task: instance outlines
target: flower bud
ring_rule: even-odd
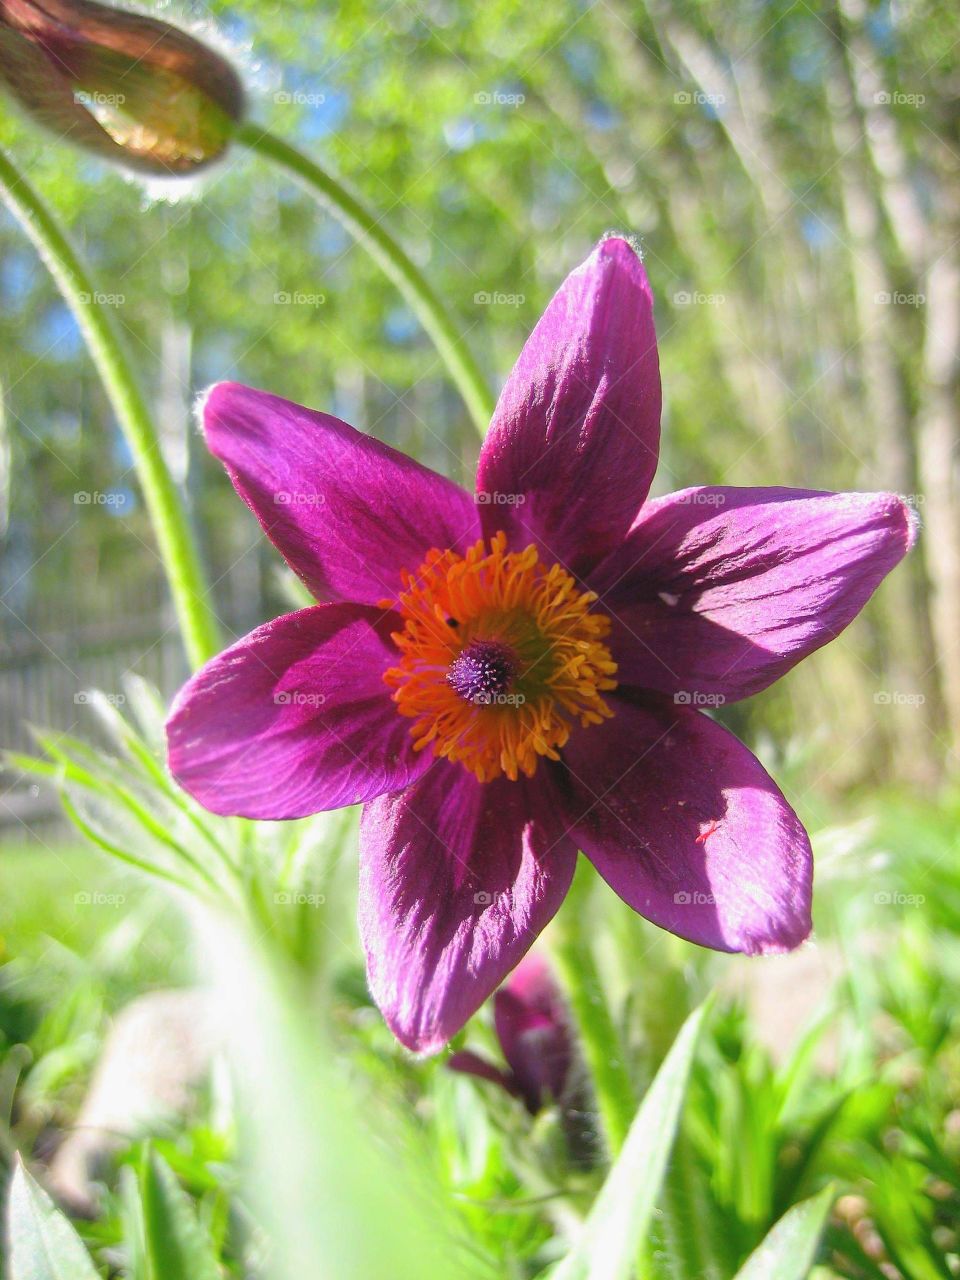
[[[84,0],[0,0],[0,80],[33,118],[62,137],[109,160],[152,175],[176,176],[190,173],[220,157],[227,145],[234,125],[244,116],[244,93],[239,76],[227,60],[189,34],[161,20]]]
[[[563,1099],[572,1063],[572,1045],[568,1015],[559,991],[545,962],[537,953],[531,953],[525,957],[506,983],[494,996],[494,1019],[497,1036],[519,1093],[529,1110],[534,1114],[550,1099],[556,1102]]]
[[[450,1069],[484,1078],[500,1085],[522,1101],[531,1114],[536,1114],[548,1101],[563,1102],[568,1091],[573,1060],[573,1049],[567,1012],[546,963],[535,953],[526,956],[508,980],[494,995],[494,1019],[496,1032],[507,1066],[506,1072],[468,1050],[458,1051],[447,1062]]]

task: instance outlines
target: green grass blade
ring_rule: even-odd
[[[11,1181],[8,1212],[9,1280],[99,1280],[98,1275],[84,1246],[70,1222],[24,1168],[18,1159]]]
[[[625,1280],[632,1274],[639,1245],[646,1238],[674,1138],[699,1032],[707,1005],[702,1006],[688,1017],[638,1109],[622,1149],[586,1221],[581,1238],[570,1253],[552,1273],[552,1280]]]
[[[650,1275],[658,1280],[727,1280],[742,1255],[734,1251],[735,1243],[730,1237],[729,1225],[712,1197],[708,1174],[701,1168],[688,1136],[681,1130],[677,1136],[669,1165],[659,1198],[663,1216],[652,1228]]]
[[[834,1188],[830,1185],[820,1193],[794,1206],[777,1222],[738,1272],[734,1280],[805,1280],[812,1268],[819,1243],[835,1194]]]
[[[147,1260],[147,1273],[151,1280],[219,1280],[220,1273],[212,1245],[200,1224],[189,1196],[182,1190],[173,1171],[153,1150],[147,1149],[140,1170],[140,1188],[143,1211],[145,1249]]]
[[[277,967],[251,937],[243,935],[226,918],[210,914],[198,935],[205,945],[218,1006],[222,1010],[239,1098],[250,1196],[271,1244],[271,1280],[301,1280],[321,1274],[327,1280],[388,1276],[393,1280],[486,1280],[494,1274],[466,1245],[465,1223],[445,1199],[431,1162],[420,1151],[387,1137],[399,1121],[367,1091],[359,1092],[337,1062],[320,1012],[311,1015],[309,1001],[288,970]]]
[[[86,820],[67,795],[63,793],[60,798],[65,813],[70,821],[88,841],[106,853],[129,866],[148,875],[162,880],[190,894],[196,892],[196,887],[193,883],[162,867],[131,854],[123,847],[109,840]]]

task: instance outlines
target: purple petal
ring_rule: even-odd
[[[399,626],[397,615],[361,605],[325,605],[303,609],[262,626],[204,666],[179,693],[168,721],[169,765],[179,784],[212,812],[261,819],[291,819],[359,802],[408,785],[429,767],[430,760],[413,751],[408,722],[398,714],[382,675],[398,654],[389,634]]]
[[[781,952],[798,946],[809,934],[813,860],[808,837],[795,813],[755,757],[729,731],[700,713],[658,695],[617,695],[611,699],[615,717],[574,735],[563,754],[572,780],[567,803],[571,832],[607,882],[633,908],[663,928],[707,947],[751,954]]]
[[[647,494],[657,465],[661,395],[651,290],[639,258],[626,240],[611,238],[600,243],[588,259],[566,279],[534,330],[504,388],[479,459],[477,486],[485,533],[506,528],[516,546],[535,540],[548,558],[582,574],[622,540]]]
[[[810,653],[830,641],[852,621],[884,577],[904,556],[915,536],[915,517],[903,500],[892,494],[828,494],[789,489],[701,488],[677,492],[646,504],[625,542],[591,575],[590,584],[602,596],[601,608],[615,619],[611,645],[622,683],[719,702],[746,697],[768,686]]]
[[[204,429],[210,451],[223,462],[236,489],[289,564],[318,599],[352,600],[371,605],[398,593],[401,569],[416,570],[431,547],[464,549],[480,536],[474,500],[457,485],[335,418],[240,384],[220,383],[211,390],[203,406]]]
[[[383,797],[364,807],[361,829],[360,927],[366,953],[371,991],[392,1030],[406,1047],[421,1052],[435,1052],[455,1034],[517,963],[560,906],[572,878],[577,850],[558,828],[558,804],[546,776],[533,782],[500,780],[483,785],[459,765],[437,760],[428,775],[403,794]]]

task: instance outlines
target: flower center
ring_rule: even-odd
[[[476,640],[460,652],[451,664],[446,676],[447,683],[460,697],[473,704],[480,706],[501,703],[507,697],[511,681],[517,673],[517,659],[512,650],[497,641]]]
[[[486,544],[481,539],[464,554],[432,549],[417,572],[403,571],[400,598],[381,602],[404,617],[404,629],[392,635],[401,657],[384,675],[400,713],[412,719],[411,731],[416,751],[431,746],[436,755],[460,762],[483,782],[500,777],[533,776],[540,756],[557,760],[575,722],[585,727],[613,715],[600,693],[616,688],[616,666],[604,641],[611,629],[608,616],[589,612],[597,594],[577,590],[574,578],[559,565],[544,566],[533,544],[521,552],[508,552],[506,534],[499,532]]]

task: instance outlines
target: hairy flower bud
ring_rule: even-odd
[[[226,59],[189,34],[161,20],[85,0],[0,0],[0,80],[35,120],[75,144],[136,171],[165,176],[186,175],[217,159],[226,150],[233,126],[244,114],[244,93],[238,74]]]
[[[469,1050],[463,1050],[453,1054],[446,1065],[452,1070],[475,1075],[501,1085],[509,1092],[520,1098],[531,1114],[536,1114],[549,1100],[562,1103],[568,1090],[573,1060],[572,1039],[566,1007],[547,966],[539,955],[530,952],[521,962],[509,979],[494,995],[494,1018],[496,1033],[508,1067],[505,1072]]]

